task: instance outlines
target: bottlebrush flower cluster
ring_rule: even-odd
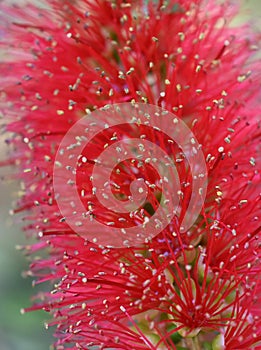
[[[53,316],[48,326],[56,326],[56,349],[91,349],[97,346],[102,349],[260,349],[261,334],[260,283],[260,109],[258,103],[260,87],[260,64],[254,58],[259,37],[246,26],[236,27],[229,24],[238,11],[230,2],[195,0],[144,1],[100,0],[44,0],[40,6],[29,3],[20,7],[1,4],[1,47],[5,54],[1,64],[0,104],[3,130],[11,136],[6,140],[12,150],[9,160],[2,164],[15,164],[22,187],[15,213],[22,212],[26,232],[36,238],[36,243],[24,249],[33,256],[30,271],[37,284],[47,282],[53,286],[52,291],[39,294],[30,310],[44,309]],[[53,187],[53,170],[56,153],[62,139],[72,125],[87,113],[108,104],[135,102],[156,105],[174,113],[187,124],[202,147],[208,171],[208,188],[205,203],[197,220],[187,232],[182,232],[180,224],[191,195],[191,175],[179,145],[168,146],[157,130],[150,131],[150,136],[155,139],[176,162],[182,188],[180,215],[174,218],[159,235],[137,247],[116,248],[102,247],[80,236],[72,230],[59,210]],[[135,176],[148,177],[151,186],[146,204],[129,221],[138,225],[144,212],[149,218],[157,210],[160,193],[156,171],[126,161],[111,177],[116,185],[114,191],[119,200],[125,200],[130,194],[129,185]],[[93,159],[113,138],[106,132],[98,136],[87,156],[88,163],[80,169],[78,186],[88,191],[91,185],[85,179],[86,174],[90,175]],[[106,209],[96,203],[91,209],[94,217],[106,224],[111,218]],[[121,138],[129,137],[128,130],[114,128],[112,132],[121,134]],[[43,257],[34,259],[35,252]]]

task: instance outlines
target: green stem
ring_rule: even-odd
[[[194,345],[193,350],[201,350],[200,344],[198,336],[197,336],[193,338],[192,337],[193,347]]]
[[[186,347],[190,350],[201,350],[200,343],[199,344],[199,339],[197,336],[193,338],[187,338],[185,339]]]

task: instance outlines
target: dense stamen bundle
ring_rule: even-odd
[[[26,223],[25,230],[37,240],[35,244],[26,248],[29,253],[44,252],[41,259],[32,260],[31,271],[36,283],[49,282],[54,286],[50,293],[41,293],[36,303],[29,310],[45,309],[53,316],[48,326],[56,325],[56,349],[90,349],[94,346],[104,349],[210,349],[259,349],[261,339],[260,292],[260,109],[258,102],[260,95],[260,62],[253,60],[259,38],[246,26],[238,28],[228,24],[238,11],[228,2],[195,0],[163,1],[124,1],[52,0],[43,2],[41,8],[31,4],[22,7],[1,5],[2,37],[0,43],[6,53],[0,65],[1,72],[0,103],[3,130],[11,134],[7,141],[13,148],[8,164],[15,164],[22,189],[15,212],[22,212]],[[159,208],[163,194],[157,159],[153,162],[130,158],[115,165],[109,181],[114,197],[123,203],[132,199],[131,184],[135,179],[144,179],[148,190],[145,204],[130,213],[113,213],[97,200],[91,175],[100,154],[114,144],[135,138],[146,139],[160,147],[175,164],[180,182],[179,209],[160,233],[140,244],[120,247],[103,246],[88,238],[88,226],[85,237],[74,231],[60,209],[54,186],[54,167],[63,166],[73,174],[77,172],[75,185],[88,217],[106,225],[105,235],[115,226],[123,230],[131,226],[145,225]],[[154,105],[172,113],[189,127],[195,138],[189,144],[196,144],[204,156],[208,178],[206,197],[201,211],[193,225],[184,231],[181,224],[193,195],[193,174],[183,148],[161,131],[139,123],[107,127],[92,140],[79,156],[76,169],[57,162],[57,153],[63,138],[74,124],[101,107],[127,102]],[[74,199],[67,196],[67,200],[73,217]],[[167,191],[173,191],[173,182],[165,179]],[[70,147],[83,140],[84,134],[76,137]],[[66,195],[70,184],[68,180],[63,190]],[[144,149],[138,144],[136,154]],[[125,152],[126,145],[117,152]]]

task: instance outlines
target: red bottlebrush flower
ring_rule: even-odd
[[[6,53],[0,67],[2,71],[0,97],[3,130],[13,135],[6,141],[12,146],[12,154],[6,164],[16,164],[16,177],[22,182],[22,194],[14,211],[24,213],[25,229],[37,242],[26,250],[33,255],[37,251],[48,252],[39,259],[32,260],[31,271],[36,283],[48,282],[54,285],[53,291],[39,294],[30,310],[44,309],[52,314],[51,326],[57,326],[55,349],[89,349],[96,346],[103,349],[210,349],[259,349],[261,340],[260,301],[260,108],[260,64],[254,57],[259,38],[248,26],[234,27],[228,24],[238,12],[238,8],[227,2],[195,0],[161,1],[126,1],[50,0],[39,6],[29,4],[23,7],[1,5],[1,46]],[[124,235],[130,227],[140,227],[141,232],[162,207],[169,208],[167,193],[174,200],[178,198],[179,209],[165,212],[168,223],[156,222],[148,238],[138,234],[141,239],[118,246],[114,241],[108,244],[116,227]],[[121,212],[103,204],[96,195],[99,190],[106,200],[107,186],[120,207],[135,203],[132,184],[141,184],[146,186],[146,200],[135,210]],[[94,186],[93,171],[97,168],[100,177],[113,157],[109,154],[99,163],[99,155],[113,148],[121,155],[128,151],[130,144],[132,148],[131,156],[118,158],[103,189]],[[106,124],[98,112],[113,106],[124,109],[126,102],[130,107],[130,116],[122,118],[126,122]],[[150,113],[139,116],[140,109],[148,109],[152,105],[163,126],[143,123]],[[175,164],[176,172],[172,178],[160,176],[168,162]],[[196,180],[206,175],[202,171],[207,171],[207,191],[193,186]],[[85,141],[91,128],[100,123],[104,127],[90,140]],[[94,221],[104,226],[96,237],[90,236],[91,226]],[[143,138],[155,145],[144,158]],[[79,135],[72,132],[74,126],[84,121],[85,128]],[[160,160],[154,151],[162,148],[167,157]],[[75,209],[76,199],[71,189],[82,204],[82,212]],[[189,227],[183,226],[187,216],[193,221]],[[135,190],[142,197],[145,187],[140,187]],[[204,166],[200,165],[200,154],[204,160]],[[170,137],[175,130],[177,138]],[[134,113],[135,105],[141,108]],[[190,217],[198,213],[194,221]]]

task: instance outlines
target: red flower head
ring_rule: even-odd
[[[23,212],[26,232],[35,237],[37,243],[26,249],[33,255],[36,251],[45,252],[40,259],[33,259],[30,272],[35,278],[35,283],[49,282],[54,286],[51,292],[39,294],[30,310],[44,309],[52,314],[52,320],[47,324],[57,326],[55,349],[90,349],[94,346],[104,349],[222,349],[232,350],[260,348],[261,336],[260,305],[260,141],[260,107],[258,103],[260,83],[260,63],[254,59],[259,37],[246,26],[236,27],[229,24],[239,10],[228,2],[196,0],[162,1],[52,0],[43,2],[40,7],[30,4],[23,7],[2,5],[1,45],[6,53],[0,67],[2,72],[0,102],[4,130],[13,135],[5,141],[12,146],[12,154],[6,164],[16,164],[17,178],[22,182],[22,193],[15,212]]]

